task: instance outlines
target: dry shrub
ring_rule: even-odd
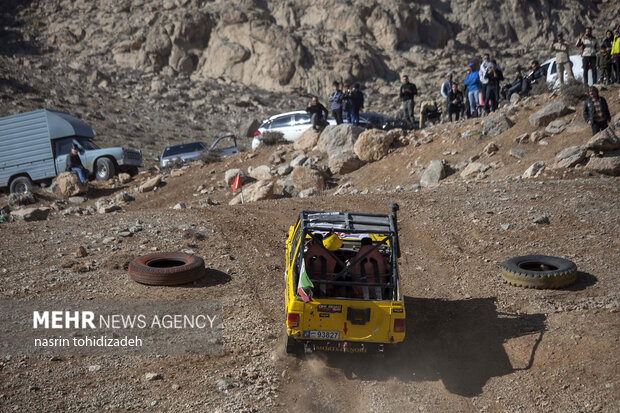
[[[263,144],[271,146],[289,142],[284,139],[283,134],[284,133],[271,131],[265,131],[261,136],[261,140]]]
[[[530,96],[534,96],[543,94],[549,92],[549,88],[545,80],[541,78],[538,82],[533,84],[530,92]]]
[[[562,97],[564,103],[568,106],[575,106],[581,101],[586,99],[588,95],[588,88],[581,82],[577,80],[573,79],[569,79],[567,83],[561,85],[560,89],[560,93]]]

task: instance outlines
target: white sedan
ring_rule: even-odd
[[[252,141],[252,149],[255,150],[261,145],[261,135],[267,132],[279,132],[283,134],[283,138],[288,141],[293,142],[299,138],[304,131],[311,127],[311,120],[310,116],[306,111],[300,110],[301,111],[296,111],[275,115],[262,122],[258,129],[254,134],[254,137]],[[328,116],[327,120],[330,125],[336,125],[336,121]]]

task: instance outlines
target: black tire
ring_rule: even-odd
[[[10,193],[19,193],[32,192],[33,188],[33,183],[28,176],[19,176],[14,179],[11,182],[9,190],[10,190]]]
[[[576,264],[568,260],[556,257],[540,255],[526,255],[512,258],[503,262],[502,267],[502,276],[506,282],[512,285],[530,288],[542,289],[553,288],[559,288],[570,285],[576,281],[577,275],[577,269]]]
[[[292,355],[299,356],[303,355],[303,345],[297,341],[297,340],[292,337],[287,335],[286,349],[286,353]]]
[[[96,161],[95,168],[95,175],[97,180],[107,180],[112,178],[115,174],[115,167],[114,163],[111,159],[103,157],[104,158],[100,158]]]
[[[148,285],[158,285],[165,286],[186,284],[202,278],[205,274],[205,267],[203,259],[194,255],[190,255],[183,253],[173,252],[163,253],[154,253],[134,258],[130,263],[128,269],[130,278],[136,282]]]

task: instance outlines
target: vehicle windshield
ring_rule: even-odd
[[[190,143],[172,146],[166,147],[163,153],[162,157],[172,156],[184,153],[196,152],[205,150],[205,146],[200,142],[194,142]]]
[[[91,139],[85,138],[78,138],[79,143],[82,148],[86,150],[93,150],[100,149]]]

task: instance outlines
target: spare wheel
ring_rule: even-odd
[[[205,267],[204,260],[200,257],[179,252],[162,252],[160,253],[153,253],[137,257],[132,260],[129,265],[129,274],[131,279],[139,283],[150,285],[179,285],[189,283],[199,279],[205,275]]]

